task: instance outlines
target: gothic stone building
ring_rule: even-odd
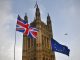
[[[51,40],[51,37],[53,37],[52,28],[51,20],[49,15],[48,13],[47,20],[47,24],[46,24],[41,21],[40,10],[38,6],[37,4],[36,9],[34,21],[29,25],[31,25],[39,29],[37,37],[37,39],[31,38],[26,37],[28,36],[23,35],[23,47],[22,56],[22,60],[55,60],[55,54],[56,53],[52,52],[51,47],[51,42],[50,44]],[[26,16],[25,14],[24,20],[26,20],[28,22],[27,14]]]

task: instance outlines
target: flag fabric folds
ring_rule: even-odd
[[[57,52],[62,53],[69,56],[69,53],[70,51],[67,46],[63,45],[62,45],[52,38],[51,37],[51,41],[52,51],[56,51]]]
[[[29,23],[24,20],[18,15],[16,28],[16,31],[22,32],[22,33],[30,38],[36,38],[37,36],[38,29],[30,26],[31,25],[27,24]]]
[[[24,20],[23,21],[19,15],[18,15],[16,28],[16,31],[22,32],[25,36],[26,35],[28,34],[28,28],[29,24]]]
[[[28,37],[33,38],[37,38],[38,29],[31,26],[29,26],[28,35]]]

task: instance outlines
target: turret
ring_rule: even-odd
[[[52,28],[51,19],[49,15],[49,14],[48,12],[47,21],[47,26],[50,32],[52,33]]]
[[[22,20],[23,20],[20,16],[19,14],[17,19]]]
[[[49,15],[48,13],[47,20],[47,24],[50,29],[51,27],[51,20]]]
[[[26,13],[25,14],[24,19],[28,24],[28,18]]]
[[[36,8],[35,17],[36,20],[41,20],[40,14],[40,10],[38,6],[38,4],[36,4]]]
[[[41,21],[40,10],[37,3],[36,1],[36,9],[35,16],[35,20],[34,18],[36,26],[38,29],[41,28]]]

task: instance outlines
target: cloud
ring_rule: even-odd
[[[66,44],[68,46],[70,46],[69,47],[71,51],[70,57],[69,58],[64,55],[61,54],[61,55],[58,53],[56,53],[56,59],[58,60],[62,58],[64,59],[62,60],[78,60],[80,59],[79,55],[80,55],[79,51],[80,49],[76,46],[79,46],[80,45],[79,43],[80,35],[79,31],[80,33],[80,27],[79,29],[80,23],[79,24],[80,20],[80,0],[64,0],[64,3],[62,3],[63,0],[61,2],[57,2],[57,0],[54,5],[54,8],[56,8],[54,12],[55,12],[54,17],[52,17],[54,20],[54,27],[53,27],[55,31],[54,30],[54,35],[56,36],[58,41],[62,42],[62,44]],[[13,60],[14,56],[14,48],[15,32],[15,28],[16,22],[15,24],[16,20],[15,17],[13,15],[12,11],[11,0],[0,0],[0,15],[1,13],[0,18],[0,60]],[[20,41],[17,41],[16,52],[17,53],[16,58],[18,60],[17,56],[18,57],[22,57],[21,54],[22,56],[21,52],[22,54],[21,50],[22,52],[22,47],[20,45],[23,43],[20,43],[22,39],[23,38],[18,38],[20,39],[16,39]],[[46,17],[45,17],[47,13],[46,12],[47,9],[42,5],[40,6],[39,6],[41,14],[42,19],[45,23],[46,21]],[[29,18],[32,22],[32,20],[34,17],[33,18],[31,17],[35,15],[35,10],[33,7],[32,9],[30,8],[28,12],[29,16],[30,14]],[[65,31],[67,31],[69,35],[66,37],[65,37],[62,35],[60,35],[65,33]],[[52,14],[53,16],[53,13],[51,11],[55,9],[50,10],[50,9],[48,10],[52,13],[50,15]],[[21,37],[20,33],[19,35],[16,36]],[[41,1],[40,4],[42,4]],[[19,6],[19,7],[23,8],[20,6]],[[19,58],[20,60],[22,59],[20,58]],[[65,3],[66,5],[63,4]],[[51,6],[47,7],[48,8]],[[15,9],[17,8],[16,6]],[[23,11],[22,9],[21,12]],[[21,1],[20,3],[22,3]],[[55,5],[56,3],[56,7]],[[52,6],[51,8],[53,8]],[[28,5],[27,6],[28,8]],[[54,19],[55,18],[57,19]],[[69,44],[68,43],[69,41]]]
[[[14,18],[11,12],[11,8],[12,10],[11,5],[11,0],[0,0],[0,15],[1,13],[0,18],[0,60],[12,60],[13,56],[12,57],[13,53],[13,47],[14,37],[13,39],[14,36],[13,37],[11,33],[13,33],[13,36],[14,34],[13,29],[14,30],[14,24],[12,27],[11,22],[15,23],[16,22],[13,22]],[[11,27],[13,30],[11,31]]]
[[[80,36],[79,38],[80,34],[79,31],[80,33],[80,27],[79,29],[80,25],[80,0],[68,0],[70,1],[66,0],[66,4],[64,1],[65,4],[62,6],[66,6],[57,10],[59,10],[59,14],[61,14],[59,16],[64,19],[60,19],[59,20],[58,15],[57,16],[58,19],[56,19],[60,22],[56,24],[58,24],[58,27],[57,27],[59,30],[59,26],[61,28],[59,31],[58,29],[58,33],[56,29],[55,33],[56,32],[55,34],[58,34],[56,36],[58,41],[61,42],[63,43],[61,44],[67,45],[70,49],[70,57],[67,59],[67,57],[65,57],[62,55],[60,55],[56,53],[56,56],[57,60],[60,60],[58,59],[63,58],[63,60],[78,60],[80,59],[79,54],[80,56],[80,51],[79,53],[80,49],[79,47],[76,47],[80,45],[79,41],[80,43]],[[64,36],[62,35],[61,37],[61,34],[63,34],[67,31],[68,32],[68,36]]]

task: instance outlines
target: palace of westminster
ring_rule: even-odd
[[[55,60],[55,55],[54,51],[51,50],[51,39],[53,36],[52,28],[51,19],[48,13],[47,20],[47,24],[45,24],[45,23],[41,21],[41,16],[39,7],[37,4],[36,9],[35,16],[33,22],[30,23],[30,25],[39,29],[38,34],[36,39],[27,37],[28,36],[23,35],[23,45],[22,56],[22,60]],[[25,14],[24,20],[26,20],[28,22],[27,14],[26,16]]]

